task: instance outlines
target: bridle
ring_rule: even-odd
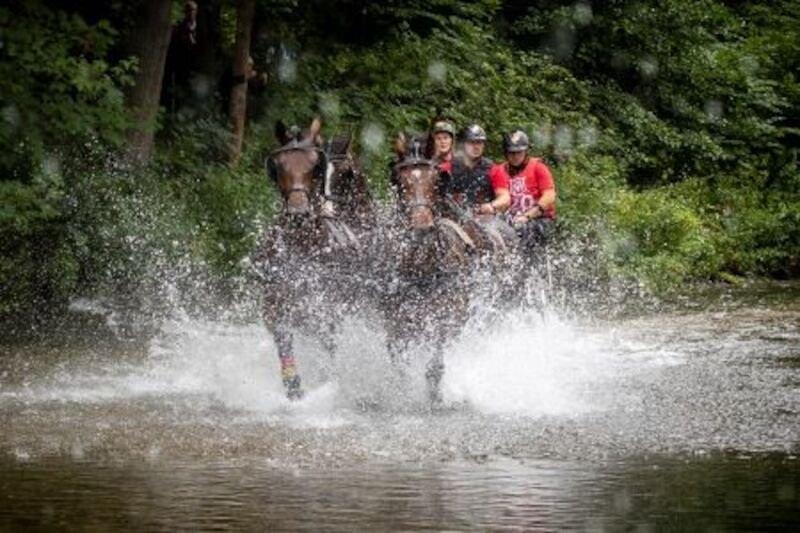
[[[436,165],[432,160],[427,158],[422,155],[420,142],[415,138],[410,151],[410,156],[403,159],[394,165],[394,170],[396,174],[405,169],[411,167],[426,167],[435,171]],[[423,208],[435,212],[433,204],[426,198],[415,198],[414,200],[408,201],[404,201],[403,205],[406,211],[410,212],[414,210]]]
[[[326,154],[325,151],[309,141],[302,141],[295,138],[285,145],[277,149],[272,151],[266,160],[266,170],[273,182],[277,183],[278,179],[278,171],[275,158],[282,153],[289,152],[307,152],[312,151],[318,153],[318,160],[314,167],[313,172],[315,181],[327,181],[327,175],[330,171],[328,167]],[[310,200],[312,192],[306,184],[294,184],[287,190],[280,189],[287,196],[293,192],[299,192],[304,193]]]

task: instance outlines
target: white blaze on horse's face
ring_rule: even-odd
[[[336,213],[336,208],[332,196],[333,192],[332,189],[335,170],[334,164],[328,161],[326,169],[323,187],[323,192],[325,197],[322,205],[321,214],[324,217],[333,217]]]
[[[434,188],[435,184],[432,175],[433,169],[415,167],[407,171],[404,177],[405,187],[405,202],[409,217],[409,221],[412,227],[416,229],[424,229],[432,227],[434,222],[433,204],[434,198]]]

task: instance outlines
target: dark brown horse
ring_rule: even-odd
[[[422,139],[400,135],[395,142],[396,161],[392,170],[392,180],[397,196],[397,218],[393,229],[386,239],[384,256],[390,264],[385,273],[388,279],[394,280],[393,289],[387,292],[382,302],[387,318],[386,322],[390,355],[394,363],[404,362],[409,342],[413,340],[426,342],[432,346],[433,352],[427,364],[426,374],[431,402],[435,403],[441,400],[439,387],[444,368],[443,353],[446,344],[460,332],[466,317],[467,305],[466,277],[471,261],[474,244],[467,234],[453,221],[442,216],[440,172],[435,163],[425,157],[425,147]]]
[[[358,240],[353,230],[338,215],[334,190],[345,191],[344,185],[335,186],[332,181],[337,175],[343,180],[347,177],[336,171],[334,162],[329,162],[320,137],[320,122],[315,119],[306,131],[295,127],[288,130],[279,123],[276,127],[276,136],[283,145],[271,154],[267,162],[268,170],[281,195],[283,207],[275,222],[264,234],[254,258],[254,264],[264,284],[263,318],[268,328],[273,332],[280,359],[283,381],[289,399],[301,398],[303,394],[293,349],[293,334],[299,329],[319,334],[327,351],[334,352],[333,336],[336,326],[333,313],[327,307],[332,303],[347,305],[357,293],[348,287],[349,274],[354,270],[352,263],[358,256]]]
[[[369,231],[374,227],[376,214],[373,200],[369,192],[366,176],[351,148],[351,136],[335,136],[323,143],[325,156],[327,161],[327,171],[324,186],[324,197],[323,212],[335,217],[339,217],[357,232]]]

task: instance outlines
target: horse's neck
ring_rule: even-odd
[[[375,223],[375,207],[362,173],[358,168],[351,168],[340,176],[337,182],[338,187],[335,195],[337,199],[336,208],[338,216],[347,223],[361,228]]]
[[[401,272],[404,276],[422,279],[427,277],[460,272],[466,266],[469,254],[474,245],[469,237],[458,226],[447,219],[438,218],[434,226],[427,233],[415,235],[411,232],[406,232],[402,238],[397,242],[400,260],[398,264]]]

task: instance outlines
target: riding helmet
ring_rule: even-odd
[[[485,130],[478,124],[473,124],[466,127],[464,131],[464,141],[486,141],[487,138]]]
[[[529,148],[529,140],[527,134],[521,129],[516,129],[504,134],[503,141],[503,148],[506,153],[525,151]]]
[[[433,124],[432,134],[435,134],[441,132],[449,133],[454,139],[456,133],[454,125],[450,121],[444,120],[438,120]]]

